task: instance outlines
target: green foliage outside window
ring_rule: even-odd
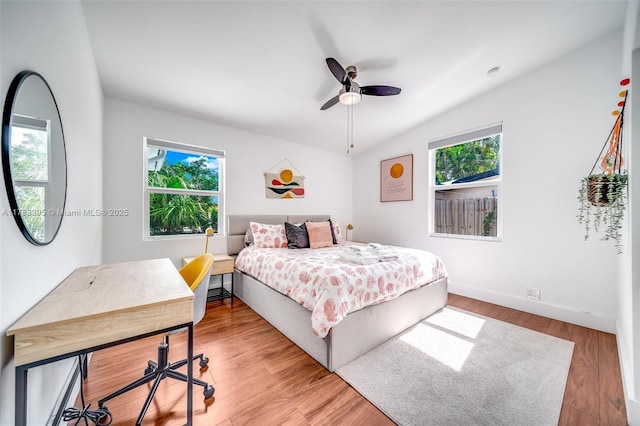
[[[186,193],[178,194],[153,192],[149,194],[150,216],[150,236],[203,233],[207,227],[212,227],[217,233],[218,221],[218,195],[198,195],[190,194],[189,191],[218,191],[219,183],[218,169],[209,167],[208,162],[214,157],[200,157],[199,159],[189,162],[176,162],[172,164],[165,163],[162,168],[156,171],[148,170],[148,184],[150,188],[160,188],[183,189]]]
[[[14,178],[14,189],[22,219],[33,238],[39,241],[45,241],[45,213],[47,208],[45,204],[48,175],[48,153],[47,132],[43,130],[28,128],[13,124],[11,142],[11,171]]]
[[[20,200],[19,207],[22,219],[26,227],[33,238],[38,241],[45,241],[45,214],[46,210],[45,201],[45,188],[36,186],[25,186],[16,185],[14,189],[17,200]]]
[[[23,128],[13,125],[12,130],[11,161],[11,172],[15,180],[35,180],[46,181],[48,178],[48,157],[47,132]]]
[[[436,149],[436,171],[435,176],[437,185],[478,174],[499,168],[500,135],[497,135],[479,140],[464,143],[443,148]]]
[[[201,157],[196,160],[186,163],[181,161],[170,164],[165,163],[163,167],[157,171],[149,171],[149,187],[215,191],[218,191],[218,170],[208,167],[208,161],[211,157]]]

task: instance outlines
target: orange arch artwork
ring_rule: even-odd
[[[289,199],[298,198],[304,198],[305,191],[304,186],[304,177],[286,158],[265,173],[265,189],[267,198]]]
[[[411,201],[413,198],[413,154],[403,156],[381,161],[381,179],[380,186],[382,202],[391,201]]]

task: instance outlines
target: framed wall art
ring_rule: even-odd
[[[286,199],[303,198],[305,194],[304,183],[305,178],[286,158],[265,173],[265,184],[266,198]]]
[[[381,161],[381,167],[380,188],[381,192],[380,199],[383,202],[396,201],[411,201],[413,198],[413,154],[402,156]]]

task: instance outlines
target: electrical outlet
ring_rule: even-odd
[[[526,297],[531,300],[539,301],[540,299],[540,291],[539,289],[527,288],[526,291]]]

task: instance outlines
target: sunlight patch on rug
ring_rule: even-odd
[[[433,315],[426,319],[425,322],[434,325],[441,327],[472,339],[476,339],[480,332],[486,321],[483,319],[465,312],[457,311],[446,307],[436,315]]]
[[[445,331],[423,324],[419,324],[409,332],[401,336],[400,340],[411,345],[425,354],[451,368],[459,372],[473,349],[474,344]]]

